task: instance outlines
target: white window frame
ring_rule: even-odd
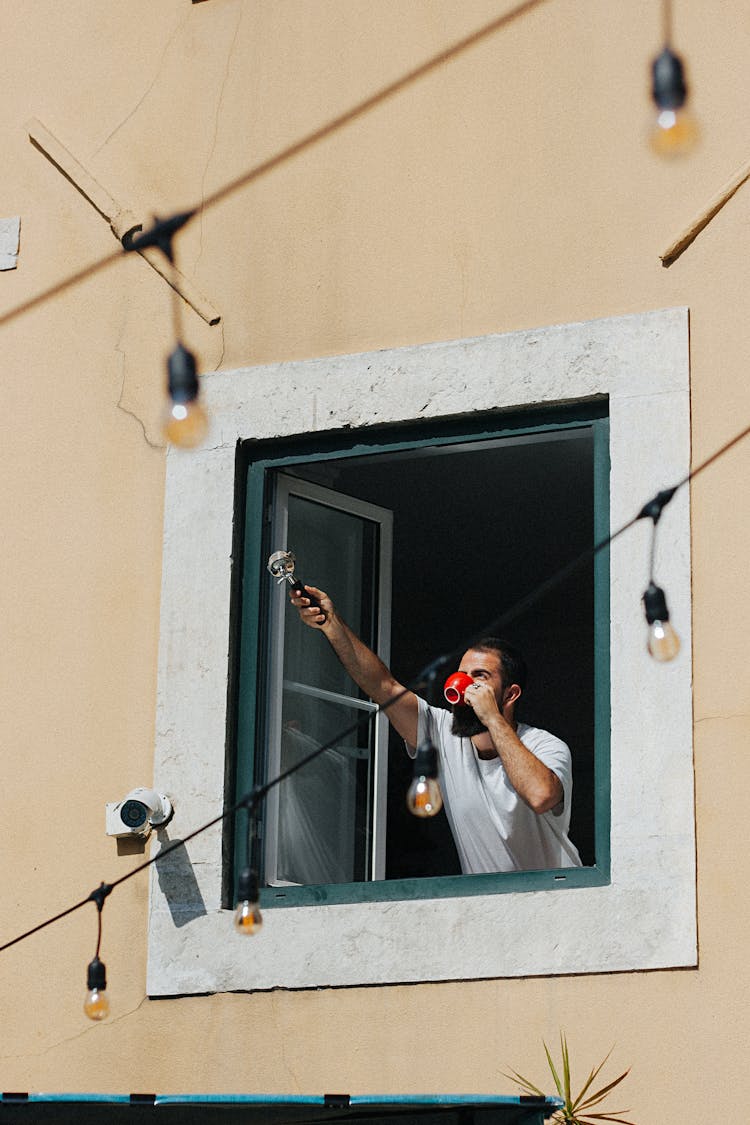
[[[641,596],[648,579],[649,524],[642,520],[611,548],[611,880],[609,885],[432,899],[279,908],[268,911],[261,936],[249,942],[234,935],[230,911],[221,909],[222,837],[220,826],[193,839],[169,879],[152,868],[148,984],[149,995],[639,970],[694,966],[697,962],[692,720],[689,494],[680,488],[661,518],[655,574],[667,590],[673,620],[683,640],[681,653],[671,665],[656,665],[646,654]],[[419,419],[439,418],[608,396],[610,419],[610,518],[612,531],[628,521],[655,492],[684,478],[690,463],[688,311],[674,309],[416,347],[219,372],[203,377],[202,387],[213,421],[207,444],[197,452],[168,454],[154,785],[174,798],[175,816],[163,838],[180,838],[224,808],[234,475],[237,442]]]

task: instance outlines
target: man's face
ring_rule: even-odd
[[[489,683],[494,692],[501,713],[503,708],[504,687],[500,654],[494,651],[467,650],[462,659],[459,670],[471,676],[473,680],[479,680]],[[452,707],[452,733],[459,737],[472,737],[485,731],[486,727],[479,721],[471,707],[465,704],[457,704]]]

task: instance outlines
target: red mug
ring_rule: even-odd
[[[465,673],[461,672],[455,672],[446,679],[444,686],[444,697],[451,705],[464,704],[464,694],[467,688],[472,685],[473,681],[472,677]]]

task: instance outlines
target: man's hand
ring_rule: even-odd
[[[496,717],[503,717],[499,709],[494,690],[489,683],[476,679],[466,690],[464,697],[464,702],[471,707],[477,717],[485,726],[489,726],[492,719]]]
[[[513,728],[501,711],[490,683],[479,680],[466,689],[464,699],[487,729],[496,752],[501,760],[509,780],[518,794],[538,815],[555,808],[563,799],[563,788],[560,779],[521,742]],[[479,757],[487,756],[478,749]]]
[[[303,623],[322,632],[346,671],[365,693],[379,705],[389,703],[387,718],[410,746],[416,747],[418,728],[418,700],[413,693],[405,690],[378,656],[365,645],[362,641],[336,613],[333,602],[324,591],[306,583],[303,589],[318,600],[320,609],[310,604],[310,599],[304,592],[290,587],[289,596]]]
[[[298,610],[301,621],[308,626],[319,629],[328,621],[332,621],[335,611],[332,601],[325,592],[311,585],[305,584],[305,590],[313,594],[319,603],[321,608],[311,605],[310,599],[298,590],[290,588],[289,595],[292,605]]]

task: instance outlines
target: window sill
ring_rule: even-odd
[[[440,877],[427,877],[385,880],[366,883],[273,887],[261,889],[260,904],[263,910],[326,904],[339,905],[350,903],[387,902],[410,900],[455,898],[528,892],[564,890],[569,888],[606,886],[610,883],[609,872],[595,866],[583,868],[569,868],[556,871],[537,871]]]

